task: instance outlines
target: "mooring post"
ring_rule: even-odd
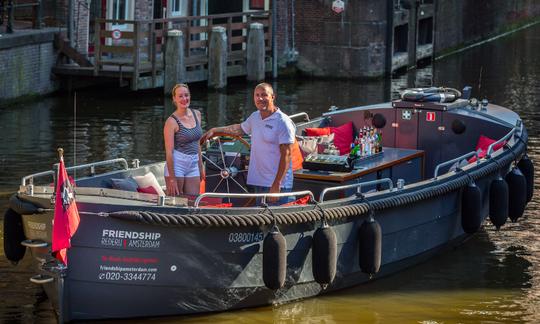
[[[227,83],[227,57],[228,59],[227,42],[226,29],[221,26],[214,26],[211,33],[209,46],[208,69],[208,87],[210,87],[218,89],[226,87]]]
[[[407,63],[408,68],[413,68],[417,66],[417,46],[418,24],[418,5],[417,1],[411,1],[411,7],[409,10],[408,36],[407,53],[408,51],[408,65]]]
[[[165,64],[164,87],[164,94],[170,94],[175,84],[180,83],[185,79],[186,71],[184,61],[184,37],[182,31],[178,30],[168,30],[165,53]]]
[[[263,25],[260,23],[251,23],[249,27],[248,39],[247,44],[247,80],[252,81],[259,81],[264,80],[265,76],[265,49],[264,34]]]
[[[14,1],[10,0],[7,5],[7,13],[8,15],[6,29],[6,33],[11,34],[9,33],[13,33],[14,17]]]

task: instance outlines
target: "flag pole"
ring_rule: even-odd
[[[58,167],[56,169],[56,175],[55,184],[56,182],[55,190],[52,196],[51,201],[52,201],[56,202],[56,198],[58,186],[60,185],[58,182],[60,178],[60,163],[58,163]],[[62,161],[64,152],[63,148],[59,147],[58,149],[57,147],[58,158],[59,156],[59,161]]]
[[[77,94],[75,90],[74,95],[74,100],[73,104],[74,114],[74,125],[73,152],[73,164],[74,166],[77,165],[76,160],[76,147],[77,141],[76,143],[77,131],[77,126],[76,122],[77,114]],[[74,169],[74,173],[73,176],[75,180],[76,178],[76,169]]]

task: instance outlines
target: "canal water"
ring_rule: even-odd
[[[160,318],[158,322],[219,323],[476,323],[540,322],[540,216],[537,210],[540,203],[540,57],[540,25],[527,29],[437,61],[431,65],[389,79],[369,82],[334,80],[287,79],[274,82],[278,105],[288,113],[306,112],[311,116],[319,115],[331,106],[344,107],[375,103],[396,98],[399,90],[411,86],[441,85],[458,88],[468,85],[473,86],[473,96],[511,108],[520,114],[529,132],[529,154],[536,166],[535,194],[519,223],[508,224],[498,232],[487,222],[483,230],[458,248],[408,270],[384,279],[326,296],[284,305],[201,316]],[[15,191],[24,175],[49,169],[56,160],[56,147],[64,147],[66,164],[70,165],[120,157],[130,160],[138,157],[142,163],[164,160],[162,125],[173,109],[169,99],[157,91],[134,93],[112,87],[80,91],[75,96],[61,95],[7,107],[0,107],[0,209],[3,215],[9,196]],[[27,322],[52,323],[56,320],[50,304],[41,289],[27,280],[32,274],[28,255],[15,267],[0,254],[0,322],[20,323]],[[203,86],[192,85],[192,105],[202,110],[204,128],[239,122],[255,109],[252,104],[252,85],[233,80],[225,92],[210,92]]]

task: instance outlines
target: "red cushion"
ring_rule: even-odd
[[[150,186],[148,187],[143,188],[139,187],[138,186],[137,191],[141,193],[152,194],[159,195],[153,186]]]
[[[339,150],[341,155],[348,154],[351,148],[351,144],[353,141],[353,122],[349,122],[339,127],[330,127],[330,132],[334,134],[334,144]]]
[[[202,207],[231,207],[233,203],[223,203],[223,199],[219,197],[205,197],[200,201],[199,206]],[[192,206],[197,197],[197,195],[195,195],[181,194],[180,197],[185,197],[188,199],[188,203]]]
[[[206,208],[227,208],[232,207],[233,204],[231,203],[221,203],[219,204],[211,204],[203,206]]]
[[[282,205],[283,206],[304,205],[305,205],[309,202],[310,198],[310,196],[308,195],[305,196],[300,198],[296,200]]]
[[[306,136],[315,136],[330,135],[331,133],[330,127],[326,127],[322,128],[306,128],[305,130]]]
[[[294,171],[304,168],[302,167],[303,157],[302,152],[301,152],[298,141],[295,138],[295,142],[294,144],[291,152],[292,164],[292,170]]]
[[[483,135],[480,135],[476,146],[476,150],[478,153],[478,158],[482,158],[486,156],[487,152],[488,149],[490,145],[496,142],[496,140],[490,138]],[[506,141],[497,144],[493,146],[493,152],[494,152],[503,147],[506,143]],[[472,158],[468,160],[470,164],[471,163],[476,161],[476,156],[473,156]]]

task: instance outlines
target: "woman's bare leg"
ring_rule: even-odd
[[[185,179],[183,189],[184,194],[195,195],[199,195],[200,191],[200,178],[201,177],[198,176],[194,177],[186,177],[182,179]]]
[[[177,185],[178,190],[180,195],[185,194],[184,185],[185,187],[185,177],[176,177]]]

